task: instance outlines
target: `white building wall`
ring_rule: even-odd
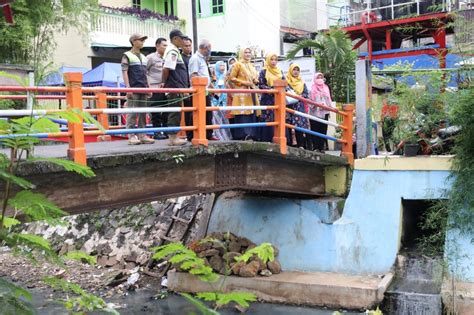
[[[316,0],[318,1],[314,1],[314,3],[316,7],[317,15],[316,26],[316,30],[321,30],[330,28],[329,27],[329,23],[328,19],[329,13],[329,9],[327,6],[327,0]]]
[[[279,1],[273,0],[225,0],[225,14],[203,18],[198,18],[197,22],[198,36],[198,40],[203,39],[209,39],[212,44],[213,51],[236,52],[239,45],[241,47],[246,45],[257,46],[259,51],[280,53],[280,6]],[[178,8],[179,18],[186,20],[186,31],[191,38],[192,36],[191,4],[189,0],[178,0]]]
[[[178,16],[178,18],[185,21],[185,28],[183,31],[185,34],[191,38],[193,37],[192,26],[192,1],[190,0],[177,0]]]
[[[88,38],[80,35],[78,31],[74,29],[71,29],[67,32],[56,32],[54,36],[57,46],[53,53],[53,59],[55,67],[67,66],[91,68],[91,61],[90,57],[92,53],[89,44]]]

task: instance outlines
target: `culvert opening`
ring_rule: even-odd
[[[441,209],[438,200],[412,200],[402,199],[402,205],[403,217],[402,226],[401,245],[395,269],[395,278],[385,293],[385,298],[382,307],[385,313],[398,315],[413,314],[442,315],[442,305],[440,293],[443,274],[442,261],[442,254],[444,247],[444,228],[437,228],[435,223],[431,229],[426,222],[429,213],[431,218],[437,217],[436,224],[445,224],[445,218],[446,212]],[[426,246],[433,247],[432,254],[427,255]]]
[[[437,247],[436,250],[432,250],[433,252],[437,252],[437,255],[442,255],[444,247],[444,230],[436,227],[430,227],[430,225],[443,224],[445,221],[444,212],[438,208],[440,207],[437,200],[418,200],[402,199],[403,216],[401,242],[401,250],[405,252],[414,253],[419,253],[426,245],[429,239],[431,244],[428,246]],[[427,223],[428,215],[431,219],[436,218],[436,223],[434,222],[429,224]],[[435,244],[437,239],[439,244]]]

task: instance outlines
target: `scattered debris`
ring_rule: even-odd
[[[167,289],[168,285],[168,281],[167,277],[163,277],[161,281],[161,285],[162,287],[166,287]]]

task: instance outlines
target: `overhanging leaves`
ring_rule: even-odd
[[[31,294],[26,290],[21,287],[10,282],[0,277],[0,306],[2,314],[29,315],[31,315],[35,313],[33,306],[29,303],[32,299]]]
[[[97,262],[97,258],[94,256],[88,255],[87,253],[80,251],[70,251],[72,252],[68,252],[65,256],[66,258],[74,260],[88,263],[90,265],[95,265]]]
[[[274,259],[274,251],[273,246],[269,243],[263,243],[258,246],[255,247],[248,250],[243,254],[234,258],[237,262],[238,261],[248,262],[253,255],[257,256],[265,263],[269,261],[273,261]]]
[[[7,228],[9,228],[13,226],[21,224],[22,223],[18,220],[14,218],[6,216],[3,221],[3,225]],[[0,222],[2,218],[2,217],[0,214]]]
[[[185,298],[197,308],[202,315],[219,315],[219,313],[218,312],[208,308],[204,303],[195,298],[191,295],[187,293],[181,293],[179,294]]]
[[[204,292],[195,294],[197,297],[206,301],[211,301],[215,302],[218,307],[224,306],[232,302],[236,303],[245,308],[250,307],[249,302],[253,302],[257,299],[255,294],[249,292],[239,291],[232,291],[234,292],[226,293]]]
[[[28,161],[38,161],[49,162],[58,165],[62,167],[66,170],[69,171],[74,172],[85,177],[94,177],[95,175],[91,168],[87,166],[82,165],[69,160],[62,159],[56,158],[29,158]]]
[[[50,224],[56,225],[61,223],[61,221],[56,219],[68,214],[62,210],[44,196],[44,195],[27,190],[24,190],[17,193],[14,197],[9,200],[8,204],[15,209],[26,215],[28,219],[35,221],[40,220],[44,220]]]
[[[16,185],[24,189],[32,189],[36,187],[30,182],[20,177],[18,177],[0,168],[0,178],[4,180],[5,181],[9,181],[15,185]]]

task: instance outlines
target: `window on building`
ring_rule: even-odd
[[[220,15],[224,14],[224,0],[195,0],[197,1],[197,5],[198,17],[207,17],[216,15]]]
[[[224,0],[212,0],[212,14],[223,14],[224,12]]]
[[[175,0],[165,0],[164,3],[164,14],[166,15],[170,15],[174,16],[175,14]]]
[[[141,9],[141,0],[132,0],[132,7],[135,8]]]

